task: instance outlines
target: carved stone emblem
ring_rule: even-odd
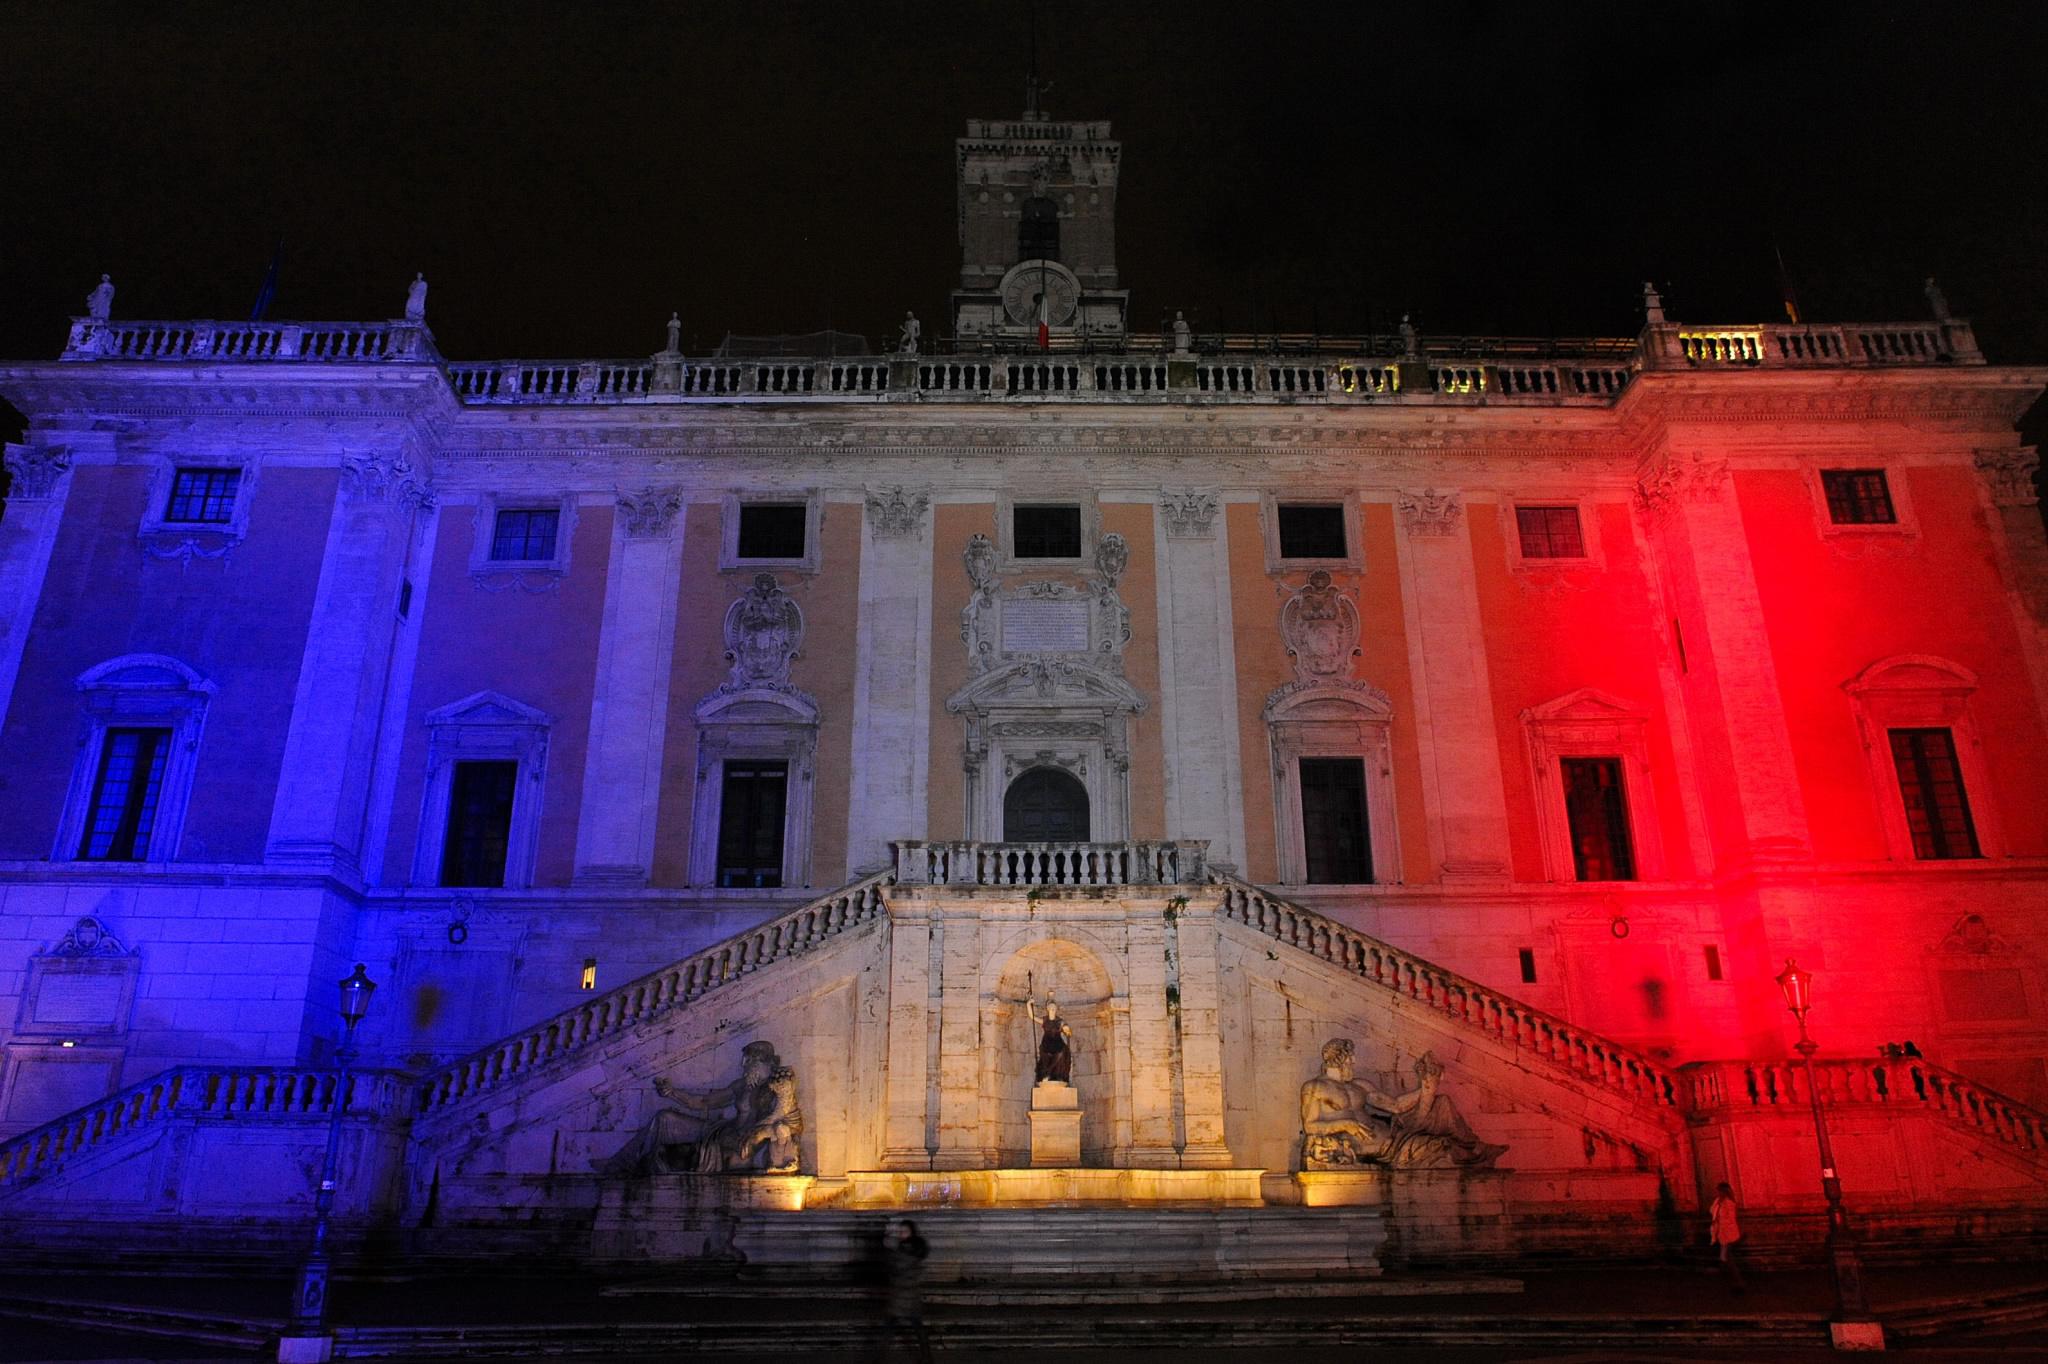
[[[732,665],[729,680],[718,689],[725,693],[754,689],[789,690],[791,664],[800,654],[804,628],[801,612],[770,573],[758,573],[748,591],[729,608],[724,619],[725,659]]]
[[[967,647],[971,666],[976,673],[986,671],[996,659],[997,649],[994,637],[995,594],[998,582],[996,550],[987,536],[974,534],[963,553],[963,562],[973,592],[961,613],[961,638]]]
[[[1175,538],[1205,539],[1212,537],[1214,520],[1220,509],[1220,500],[1215,494],[1193,491],[1163,493],[1161,503],[1167,534]]]
[[[1981,915],[1971,913],[1961,916],[1938,945],[1937,950],[1944,954],[1960,956],[1993,957],[2013,955],[2017,949],[2011,941],[1995,933]]]
[[[11,479],[8,499],[17,501],[44,500],[52,496],[62,475],[72,466],[69,449],[62,446],[33,446],[9,444],[5,448],[5,465]]]
[[[1300,683],[1327,683],[1349,679],[1352,658],[1357,655],[1361,626],[1358,610],[1348,596],[1334,585],[1329,572],[1318,570],[1282,605],[1281,630]]]
[[[117,937],[99,920],[91,916],[84,916],[48,951],[48,955],[73,958],[120,957],[130,954]]]
[[[1128,565],[1129,555],[1127,543],[1120,534],[1112,532],[1103,536],[1097,547],[1095,558],[1098,573],[1106,590],[1113,592]]]
[[[1975,454],[1975,464],[1989,486],[1994,503],[2001,506],[2032,506],[2037,504],[2039,495],[2035,480],[2040,461],[2038,451],[2031,446],[2006,449],[1980,450]]]
[[[651,487],[636,493],[619,495],[618,505],[628,536],[632,538],[651,538],[665,535],[684,505],[682,489],[675,487],[656,488]]]
[[[867,491],[866,508],[876,538],[902,538],[916,535],[922,524],[931,500],[926,493],[907,493],[900,485],[892,488]]]
[[[1490,1168],[1508,1148],[1484,1141],[1473,1132],[1450,1098],[1439,1091],[1444,1067],[1427,1051],[1413,1065],[1417,1088],[1400,1094],[1386,1092],[1354,1078],[1355,1045],[1350,1039],[1331,1039],[1322,1049],[1321,1072],[1303,1085],[1300,1096],[1304,1169],[1344,1169],[1370,1165],[1397,1168]]]
[[[1446,536],[1455,532],[1462,509],[1459,496],[1456,492],[1440,493],[1431,488],[1418,493],[1397,493],[1396,506],[1404,526],[1411,535],[1426,536]]]

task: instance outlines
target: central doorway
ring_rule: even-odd
[[[1056,767],[1035,767],[1019,775],[1006,791],[1004,799],[1003,842],[1086,842],[1090,835],[1089,798],[1082,781]]]

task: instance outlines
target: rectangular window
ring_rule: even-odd
[[[169,728],[120,728],[107,730],[87,815],[85,835],[78,855],[82,860],[141,861],[147,859],[170,741]]]
[[[1311,884],[1364,884],[1372,881],[1372,862],[1366,813],[1363,760],[1355,758],[1303,758],[1299,761],[1306,879]]]
[[[1081,516],[1079,506],[1055,505],[1018,505],[1013,508],[1013,547],[1016,558],[1077,559],[1081,556]]]
[[[1980,854],[1956,756],[1951,731],[1946,728],[1890,729],[1888,735],[1916,858],[1929,860],[1975,858]]]
[[[802,559],[805,554],[807,507],[799,504],[745,504],[740,507],[736,554],[738,559]]]
[[[504,883],[518,762],[493,760],[455,762],[440,882],[443,886],[502,887]]]
[[[232,520],[235,497],[241,471],[233,469],[181,468],[175,472],[171,494],[163,519],[168,522],[226,524]]]
[[[560,513],[557,509],[506,509],[497,512],[491,554],[493,561],[550,561],[555,560]]]
[[[1574,506],[1517,506],[1516,515],[1522,556],[1526,559],[1541,558],[1579,558],[1586,557],[1578,509]]]
[[[1581,881],[1635,880],[1636,871],[1628,821],[1620,758],[1562,758],[1560,762],[1576,878]]]
[[[1897,520],[1884,471],[1880,469],[1846,469],[1842,470],[1823,470],[1821,476],[1831,521],[1835,524],[1895,524]]]
[[[1523,948],[1518,951],[1521,974],[1522,983],[1537,983],[1537,970],[1533,949]]]
[[[718,847],[717,886],[777,888],[782,884],[782,869],[788,770],[787,761],[726,761],[723,768]]]
[[[1344,509],[1341,505],[1279,505],[1277,511],[1280,557],[1291,559],[1341,559],[1348,556]]]
[[[1705,945],[1703,950],[1706,973],[1708,980],[1717,982],[1723,980],[1723,969],[1719,951],[1717,945]]]

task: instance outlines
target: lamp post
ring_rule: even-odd
[[[349,1096],[349,1067],[355,1056],[353,1040],[356,1028],[366,1014],[376,985],[367,975],[363,963],[357,963],[351,975],[338,982],[344,1037],[337,1051],[337,1071],[319,1186],[316,1192],[312,1246],[298,1276],[290,1324],[280,1341],[278,1357],[282,1364],[322,1364],[331,1357],[333,1341],[327,1327],[329,1262],[327,1245],[330,1216],[337,1182],[338,1152],[342,1122]]]
[[[1799,1026],[1799,1038],[1794,1048],[1803,1060],[1815,1126],[1828,1221],[1827,1247],[1837,1302],[1835,1315],[1831,1322],[1831,1335],[1836,1348],[1883,1349],[1882,1328],[1870,1312],[1862,1278],[1855,1236],[1846,1219],[1838,1174],[1827,1129],[1813,1057],[1818,1048],[1807,1033],[1806,1016],[1812,1005],[1813,973],[1799,969],[1791,958],[1775,980]]]

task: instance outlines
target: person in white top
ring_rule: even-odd
[[[1741,1239],[1738,1208],[1732,1188],[1727,1182],[1717,1184],[1716,1194],[1709,1207],[1709,1241],[1716,1249],[1723,1273],[1734,1292],[1743,1293],[1746,1287],[1736,1255],[1736,1248]]]

